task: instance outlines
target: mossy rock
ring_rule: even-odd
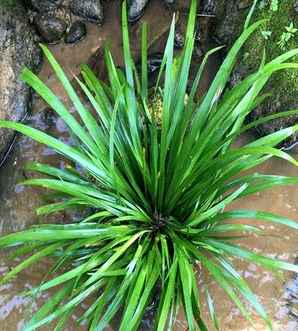
[[[264,1],[260,0],[253,17],[253,22],[264,18],[268,20],[252,37],[246,44],[242,52],[235,74],[241,79],[249,73],[255,71],[260,64],[263,54],[263,50],[266,49],[266,60],[269,61],[287,51],[298,47],[298,32],[293,35],[282,49],[279,44],[282,34],[286,32],[286,28],[292,23],[294,28],[298,28],[298,22],[297,0],[278,0],[278,10],[272,10],[271,6],[272,0]],[[268,98],[251,116],[251,120],[270,114],[293,109],[298,109],[298,70],[293,69],[279,72],[273,76],[266,88],[266,92],[272,92],[272,97]],[[229,47],[241,33],[243,25],[249,9],[253,1],[249,0],[237,1],[231,1],[217,0],[217,10],[218,24],[215,33],[218,38]],[[298,117],[294,116],[290,118],[285,118],[277,120],[261,126],[256,130],[260,135],[264,135],[285,127],[298,123]],[[289,140],[285,142],[284,146],[289,147],[298,141],[298,135],[295,135]],[[264,30],[269,32],[268,38],[264,38]],[[298,61],[298,57],[291,59],[294,63]]]

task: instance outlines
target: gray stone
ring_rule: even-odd
[[[59,7],[63,2],[63,0],[31,0],[30,2],[29,0],[29,5],[31,5],[33,9],[37,10],[39,12],[43,13],[46,11],[53,10]]]
[[[80,41],[85,38],[87,31],[85,23],[81,21],[78,21],[74,22],[65,38],[65,43],[75,43]]]
[[[149,1],[150,0],[132,0],[128,2],[129,6],[128,7],[128,21],[132,23],[137,21],[143,15],[145,8],[147,5]]]
[[[104,17],[103,12],[103,8],[100,0],[87,0],[83,1],[79,0],[72,0],[70,3],[70,9],[73,13],[74,14],[85,19],[90,22],[100,24],[102,24]]]
[[[20,2],[14,0],[10,5],[0,4],[0,96],[0,120],[10,120],[19,121],[23,119],[29,110],[31,97],[31,93],[29,87],[23,82],[19,78],[21,71],[25,66],[33,70],[39,67],[41,60],[41,53],[37,43],[36,35],[30,26],[26,18],[26,12]],[[0,129],[0,162],[14,137],[14,133],[10,130]]]
[[[53,16],[51,15],[46,14],[39,16],[39,15],[34,18],[34,23],[38,32],[44,41],[47,43],[53,44],[59,42],[62,38],[67,30],[67,26],[66,22],[58,17]]]

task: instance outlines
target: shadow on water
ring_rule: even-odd
[[[4,233],[21,229],[34,223],[42,221],[37,219],[34,210],[42,204],[42,195],[40,190],[16,185],[30,175],[24,172],[23,168],[26,162],[36,160],[49,163],[63,167],[64,161],[47,148],[36,143],[25,137],[19,137],[12,152],[0,172],[0,231]],[[70,46],[63,44],[51,46],[52,51],[71,78],[79,72],[79,65],[89,61],[99,76],[104,76],[102,49],[103,42],[108,40],[118,66],[120,66],[122,57],[121,49],[122,45],[119,18],[120,9],[117,1],[113,1],[106,9],[106,19],[103,28],[88,24],[88,34],[86,39],[75,45]],[[235,260],[238,269],[251,285],[269,311],[277,330],[288,331],[298,330],[298,326],[295,321],[295,302],[297,303],[297,280],[291,280],[292,274],[286,274],[286,280],[275,279],[271,273],[260,269],[252,264],[248,265]],[[20,296],[21,292],[37,285],[49,268],[49,261],[46,260],[33,269],[29,269],[12,282],[6,285],[0,286],[0,331],[7,331],[21,330],[25,319],[29,318],[39,305],[47,299],[49,294],[45,294],[33,302],[29,299]],[[243,241],[243,244],[253,248],[256,252],[261,251],[268,255],[293,262],[297,254],[297,235],[290,230],[277,226],[267,225],[257,222],[262,227],[266,228],[268,235],[261,239],[251,236]],[[298,187],[278,188],[240,201],[235,207],[247,208],[271,211],[297,220],[298,202]],[[218,287],[206,276],[205,280],[214,296],[218,313],[223,326],[223,330],[242,331],[248,331],[253,330],[245,321]],[[170,19],[170,14],[157,0],[151,2],[145,15],[144,19],[150,23],[151,52],[162,52],[162,47]],[[38,97],[34,100],[33,115],[30,121],[32,125],[52,134],[68,139],[66,127]],[[272,159],[257,170],[261,172],[271,174],[297,175],[297,169],[278,160]],[[61,87],[52,73],[47,63],[45,63],[40,74],[41,78],[70,106]],[[208,86],[218,67],[219,61],[216,57],[208,65],[202,81],[201,90],[201,96]],[[140,35],[140,24],[136,23],[132,28],[132,34],[133,54],[137,55],[139,50],[138,36]],[[0,254],[0,274],[4,274],[13,264],[6,255]],[[149,309],[143,322],[142,330],[152,330],[152,310]],[[182,313],[174,330],[185,331],[186,327]],[[68,325],[67,330],[86,330],[85,326],[78,327],[74,324],[75,314]],[[262,331],[266,328],[256,316],[256,330]],[[195,57],[193,66],[194,70],[200,62],[200,58]],[[57,221],[62,222],[67,215],[59,215]],[[40,330],[53,330],[50,325]],[[246,141],[251,136],[245,136],[240,143]],[[117,330],[117,325],[107,330]],[[78,310],[83,310],[87,307],[82,305]],[[289,310],[294,317],[289,319]]]

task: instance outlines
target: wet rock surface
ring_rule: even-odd
[[[131,23],[135,22],[143,16],[145,8],[149,2],[149,0],[131,0],[127,3],[129,4],[128,9],[128,19]]]
[[[87,29],[85,23],[81,21],[77,21],[73,23],[68,32],[65,38],[65,43],[75,43],[80,41],[85,38],[87,31]]]
[[[35,10],[39,12],[43,13],[46,11],[48,11],[56,9],[63,3],[63,0],[30,0],[26,3],[30,6]]]
[[[72,13],[80,17],[85,19],[90,22],[94,23],[99,24],[99,25],[103,23],[104,16],[103,15],[103,7],[100,0],[87,0],[83,1],[79,0],[71,0],[69,6]]]
[[[0,119],[20,121],[24,118],[30,109],[31,93],[30,89],[19,78],[22,68],[26,66],[34,70],[38,68],[41,62],[41,53],[38,47],[36,35],[28,23],[25,10],[20,2],[16,1],[12,5],[8,6],[0,3],[0,96]],[[14,133],[6,130],[0,129],[0,163],[14,137]]]
[[[104,18],[103,7],[100,0],[89,0],[85,1],[67,0],[43,0],[39,1],[35,0],[24,0],[31,21],[35,27],[43,42],[50,44],[54,43],[58,43],[63,40],[67,43],[74,43],[82,40],[87,35],[87,28],[82,21],[82,19],[88,22],[100,25],[102,23]]]
[[[38,16],[39,15],[34,18],[34,23],[37,30],[39,34],[45,42],[50,44],[54,43],[58,43],[63,37],[67,29],[67,25],[64,20],[61,19],[50,14],[46,14]]]

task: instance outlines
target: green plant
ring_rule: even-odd
[[[285,27],[286,31],[287,32],[283,32],[281,36],[279,41],[278,42],[278,46],[283,50],[285,50],[288,43],[296,34],[298,30],[296,27],[295,29],[293,22],[291,22],[290,25]]]
[[[270,9],[270,10],[275,12],[278,11],[279,7],[279,0],[271,0]]]
[[[261,30],[261,33],[263,37],[265,40],[269,40],[272,35],[272,31],[267,30],[263,30],[262,32]]]
[[[89,297],[89,306],[79,321],[87,320],[90,330],[104,330],[116,313],[122,312],[119,330],[137,330],[147,305],[158,295],[155,330],[171,330],[180,304],[184,309],[189,330],[207,330],[201,311],[202,298],[197,284],[198,266],[206,270],[233,301],[248,320],[252,318],[240,297],[244,298],[270,327],[271,323],[264,309],[245,281],[234,268],[228,257],[235,256],[273,270],[281,269],[298,272],[298,266],[254,253],[234,242],[242,231],[263,234],[257,226],[238,223],[237,219],[254,219],[281,224],[298,230],[298,225],[295,221],[266,212],[246,210],[224,210],[233,200],[280,185],[293,185],[298,183],[298,177],[272,176],[255,173],[250,175],[242,173],[273,157],[277,157],[297,165],[297,160],[275,146],[298,130],[298,125],[284,129],[237,148],[231,145],[240,134],[259,124],[279,117],[297,114],[296,110],[268,116],[248,125],[244,125],[245,117],[267,97],[260,92],[273,73],[279,70],[297,68],[298,64],[286,62],[298,54],[298,50],[291,50],[268,63],[264,60],[257,71],[230,90],[225,87],[244,42],[264,23],[245,24],[245,29],[228,54],[204,98],[196,101],[196,93],[206,61],[219,47],[207,53],[197,73],[191,89],[187,90],[194,40],[196,1],[192,1],[184,49],[179,57],[174,57],[173,47],[174,43],[175,17],[172,22],[156,87],[152,90],[148,88],[147,58],[147,25],[142,28],[141,73],[137,72],[130,53],[125,1],[122,15],[123,37],[124,73],[115,66],[110,51],[106,48],[105,57],[109,81],[108,85],[98,80],[86,65],[82,66],[83,82],[77,78],[77,82],[94,108],[94,113],[84,107],[63,71],[47,48],[41,47],[78,112],[79,119],[75,118],[58,98],[40,79],[26,68],[21,76],[52,108],[68,126],[74,142],[71,146],[43,132],[19,123],[0,121],[0,127],[13,129],[49,146],[82,170],[60,169],[44,164],[35,163],[27,165],[27,169],[44,174],[47,178],[27,180],[24,184],[44,187],[58,193],[56,202],[37,209],[38,215],[45,215],[75,206],[92,208],[93,212],[87,218],[72,224],[45,224],[0,238],[0,248],[17,247],[14,256],[29,256],[2,278],[1,283],[8,281],[20,272],[45,257],[54,257],[54,265],[48,276],[55,272],[59,274],[46,280],[29,294],[34,295],[55,287],[57,291],[25,326],[27,331],[33,330],[52,321],[57,321],[56,330],[61,330],[70,315],[79,304]],[[211,292],[205,290],[213,324],[218,325]],[[149,110],[152,100],[162,97],[160,116]]]

